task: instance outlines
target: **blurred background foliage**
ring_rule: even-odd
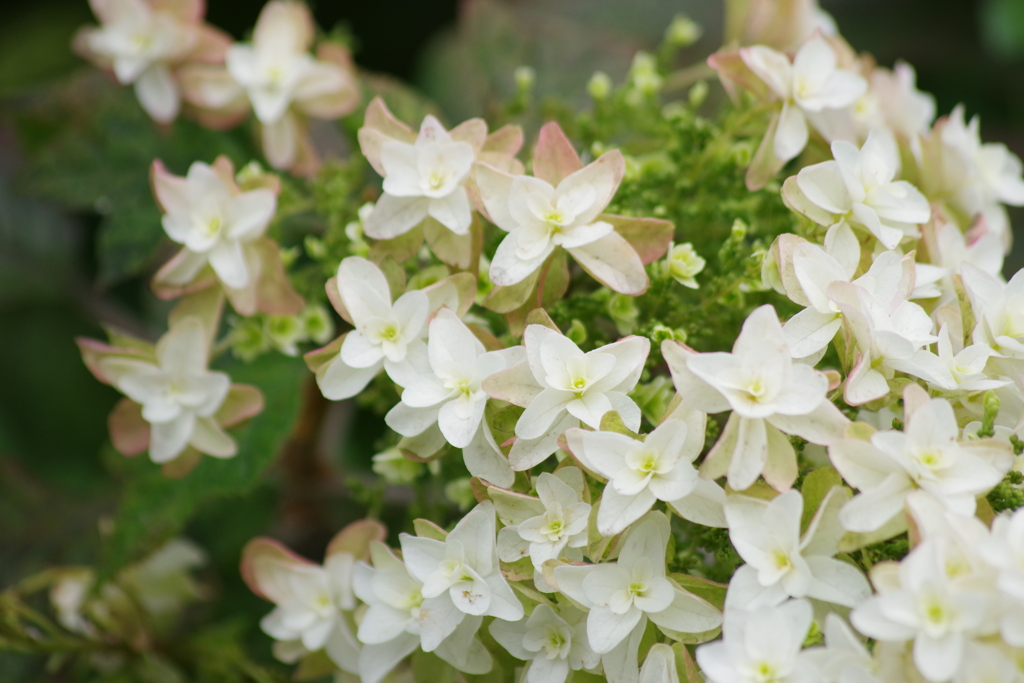
[[[115,572],[148,535],[172,534],[181,529],[210,556],[202,576],[216,587],[217,596],[188,616],[189,623],[207,625],[195,637],[205,643],[247,641],[251,655],[267,663],[270,648],[256,626],[267,606],[248,592],[236,572],[239,549],[250,537],[270,533],[318,560],[328,537],[342,525],[381,505],[368,464],[382,430],[380,421],[349,403],[328,405],[311,386],[301,361],[274,355],[229,370],[242,382],[249,371],[267,394],[270,419],[255,421],[239,438],[253,458],[245,467],[209,463],[184,496],[148,462],[124,460],[107,445],[106,418],[117,396],[87,373],[72,340],[78,335],[101,336],[101,321],[151,338],[161,333],[169,306],[149,295],[148,278],[167,254],[148,186],[147,167],[156,156],[181,173],[191,161],[226,154],[239,164],[257,155],[247,131],[214,134],[181,120],[169,131],[155,129],[127,90],[115,88],[72,55],[68,47],[74,29],[93,20],[85,0],[38,0],[7,5],[0,27],[0,449],[0,589],[52,565],[99,564]],[[516,95],[515,68],[528,65],[535,70],[534,97],[542,113],[589,106],[585,86],[595,69],[622,80],[637,49],[655,49],[674,14],[685,13],[705,28],[702,38],[677,56],[677,67],[700,61],[719,45],[723,21],[722,5],[704,0],[384,0],[316,0],[311,3],[321,28],[349,36],[359,67],[411,83],[452,122],[489,112]],[[1024,0],[823,0],[850,44],[886,65],[903,58],[917,69],[919,87],[936,95],[940,116],[962,101],[969,115],[981,114],[983,138],[1002,141],[1024,157]],[[242,39],[254,22],[263,0],[209,0],[208,21]],[[64,669],[46,673],[44,656],[0,652],[0,681],[80,680]],[[1024,240],[1019,236],[1007,270],[1024,266]],[[1012,216],[1019,229],[1024,223],[1019,211]]]

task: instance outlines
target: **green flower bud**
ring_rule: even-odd
[[[522,94],[528,94],[532,89],[535,82],[535,72],[532,67],[523,65],[516,68],[514,72],[514,77],[517,89]]]
[[[631,334],[636,324],[639,314],[639,310],[636,305],[634,297],[625,294],[617,293],[610,298],[607,308],[609,315],[612,319],[616,327],[619,334],[626,335]]]
[[[706,81],[702,80],[694,84],[690,89],[688,93],[688,99],[690,106],[695,109],[700,107],[707,98],[709,91],[709,87]]]
[[[668,340],[673,340],[685,343],[687,339],[687,335],[684,329],[673,329],[661,323],[654,325],[649,336],[654,343],[659,344],[663,341]]]
[[[285,355],[296,356],[299,352],[297,344],[306,339],[304,322],[297,316],[273,315],[266,318],[266,333],[272,346]]]
[[[569,339],[578,346],[584,343],[588,337],[587,331],[582,322],[577,319],[573,319],[571,322],[570,328],[566,334]]]
[[[660,374],[647,384],[638,385],[629,395],[640,408],[644,415],[653,424],[657,424],[663,416],[673,395],[674,387],[670,378]]]
[[[603,101],[610,95],[612,87],[612,82],[609,76],[605,72],[597,71],[592,76],[588,83],[587,89],[592,99],[596,101]]]
[[[323,305],[318,304],[314,304],[307,307],[301,314],[301,319],[305,332],[305,336],[311,339],[318,344],[325,344],[334,336],[335,328],[334,322],[329,312]]]
[[[697,254],[691,243],[686,243],[674,246],[669,250],[667,261],[669,275],[679,283],[688,288],[697,289],[699,286],[695,278],[706,266],[706,260]]]
[[[673,19],[666,30],[665,36],[665,40],[669,45],[680,48],[689,46],[696,42],[702,35],[702,27],[684,14],[678,14]]]
[[[307,254],[312,258],[316,260],[321,260],[325,258],[327,254],[326,246],[324,245],[323,241],[312,235],[307,235],[304,241],[304,247]]]
[[[252,317],[237,319],[230,334],[232,354],[241,360],[249,362],[269,350],[270,342],[264,331],[262,321],[256,316]]]

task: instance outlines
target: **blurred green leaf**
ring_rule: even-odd
[[[161,159],[173,173],[184,174],[191,163],[198,160],[209,162],[224,153],[238,165],[248,161],[255,153],[244,132],[213,132],[181,119],[165,129],[157,127],[141,109],[131,88],[121,88],[90,69],[29,101],[20,111],[19,129],[27,154],[26,168],[20,179],[29,192],[53,200],[71,209],[98,212],[103,217],[97,250],[101,282],[108,284],[142,272],[152,261],[164,236],[160,223],[160,215],[149,186],[149,167],[154,159]]]
[[[288,436],[300,406],[300,385],[309,375],[302,360],[276,355],[267,355],[249,365],[232,368],[233,381],[256,385],[262,390],[266,403],[265,410],[248,424],[233,433],[240,450],[234,458],[223,460],[205,457],[193,471],[182,479],[170,479],[163,476],[159,467],[141,457],[129,463],[130,475],[110,539],[106,545],[101,572],[102,576],[110,576],[127,563],[149,552],[178,532],[200,506],[212,500],[247,493],[255,487],[267,466],[274,460]]]
[[[1024,0],[987,0],[983,5],[981,11],[981,31],[985,46],[995,56],[1005,59],[1015,59],[1024,56]]]

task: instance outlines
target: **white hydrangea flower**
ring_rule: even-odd
[[[750,611],[737,610],[728,612],[724,623],[722,640],[700,645],[696,651],[696,660],[707,679],[712,683],[811,683],[821,680],[812,658],[801,650],[812,621],[812,608],[805,600],[792,600],[776,607],[763,607]]]
[[[540,571],[544,561],[563,557],[578,561],[582,560],[581,548],[586,547],[588,539],[587,530],[591,506],[583,500],[585,482],[581,471],[574,467],[564,467],[553,473],[542,473],[536,480],[537,498],[501,489],[490,489],[490,495],[499,518],[505,526],[498,532],[497,545],[500,560],[511,563],[529,555],[535,569],[534,584],[541,590],[546,590],[547,584]]]
[[[521,282],[538,269],[557,247],[562,247],[585,267],[613,268],[617,265],[643,268],[640,260],[626,248],[624,239],[615,233],[612,224],[598,219],[614,195],[623,176],[625,163],[620,153],[614,150],[560,180],[556,187],[542,179],[523,175],[514,177],[485,165],[477,166],[476,177],[482,199],[491,218],[499,228],[509,233],[503,240],[492,260],[489,277],[496,285],[511,286]],[[646,278],[639,274],[634,279],[646,287]]]
[[[596,653],[608,653],[629,637],[632,632],[648,619],[663,629],[677,633],[704,633],[721,626],[722,614],[708,602],[683,590],[665,574],[665,554],[670,531],[667,518],[661,512],[651,512],[633,527],[623,546],[616,563],[578,566],[564,565],[554,568],[554,576],[560,592],[590,610],[587,622],[587,633],[590,645]]]
[[[539,463],[556,450],[558,437],[581,422],[593,428],[599,428],[602,416],[609,411],[617,410],[627,427],[636,430],[640,427],[641,410],[626,394],[636,385],[647,357],[650,343],[646,338],[631,336],[585,353],[566,337],[542,325],[528,325],[522,339],[527,353],[527,361],[490,377],[483,386],[490,396],[527,408],[516,424],[516,440],[509,454],[509,462],[513,470],[525,470]]]
[[[840,508],[852,495],[842,487],[836,486],[828,492],[804,533],[800,532],[804,503],[800,491],[791,490],[769,501],[735,494],[728,497],[725,506],[725,514],[729,527],[730,540],[746,564],[739,568],[731,579],[727,607],[737,604],[747,609],[780,604],[788,597],[801,598],[807,597],[853,608],[872,592],[862,572],[852,564],[836,559],[838,541],[844,532],[838,518]]]
[[[928,221],[931,211],[927,200],[918,189],[906,181],[895,180],[899,170],[898,148],[889,133],[873,131],[859,151],[853,144],[843,141],[833,142],[831,147],[834,160],[824,162],[803,168],[797,175],[797,185],[805,198],[819,209],[829,214],[834,222],[845,221],[869,231],[887,249],[894,249],[904,237],[916,237],[918,233],[917,225]]]
[[[383,193],[364,223],[365,234],[376,239],[391,239],[407,232],[429,216],[433,218],[457,235],[467,235],[471,221],[471,207],[465,186],[476,156],[473,146],[468,141],[454,140],[435,117],[429,115],[424,118],[417,139],[411,144],[392,139],[384,142],[380,149],[380,160],[384,173]]]
[[[447,596],[445,610],[449,604],[456,610],[452,619],[436,627],[446,637],[464,616],[491,616],[509,621],[517,621],[524,615],[523,608],[501,573],[495,544],[496,530],[494,506],[490,501],[485,501],[470,511],[442,541],[402,534],[400,538],[405,562],[409,573],[423,583],[422,595],[427,599]]]
[[[235,43],[228,48],[225,57],[225,66],[241,96],[248,99],[261,126],[263,148],[269,162],[276,168],[288,168],[299,158],[303,135],[301,120],[294,110],[327,118],[336,118],[353,107],[358,100],[352,76],[345,67],[332,61],[317,59],[308,52],[315,34],[311,11],[303,4],[278,0],[271,0],[262,9],[249,43]]]
[[[793,275],[785,287],[786,294],[796,303],[808,307],[787,321],[783,327],[787,343],[794,358],[808,358],[812,360],[826,348],[842,325],[842,311],[829,295],[829,289],[833,282],[851,282],[864,289],[874,298],[896,300],[905,294],[901,289],[905,273],[903,261],[898,253],[891,251],[883,252],[876,257],[868,271],[858,278],[853,278],[860,261],[861,249],[856,237],[846,223],[838,223],[828,230],[823,247],[809,242],[802,242],[794,246],[789,258]]]
[[[725,526],[722,506],[725,501],[725,493],[715,482],[702,479],[692,464],[703,448],[706,415],[693,410],[690,420],[668,419],[640,441],[620,433],[574,429],[566,433],[567,442],[572,452],[586,468],[609,479],[603,493],[597,519],[598,532],[607,537],[618,534],[649,511],[657,500],[665,501],[682,517],[699,524],[716,527]]]
[[[250,587],[259,595],[275,604],[275,608],[260,621],[261,629],[275,640],[275,657],[286,662],[292,662],[309,653],[324,649],[335,664],[350,673],[357,673],[356,665],[359,655],[359,644],[354,637],[349,619],[344,613],[357,607],[352,588],[352,578],[355,559],[352,553],[329,546],[324,565],[317,564],[295,554],[275,541],[255,539],[243,550],[242,573]]]
[[[792,61],[784,54],[760,44],[740,50],[742,60],[769,88],[783,103],[773,142],[775,157],[784,162],[796,157],[805,147],[809,136],[808,119],[818,128],[828,128],[827,117],[831,111],[844,109],[854,103],[866,90],[867,84],[860,76],[838,67],[835,53],[827,41],[819,36],[811,38],[799,50]]]
[[[353,592],[367,607],[359,624],[357,638],[363,645],[359,653],[358,671],[363,683],[378,683],[401,661],[419,647],[426,652],[433,652],[460,671],[472,674],[486,673],[492,666],[491,657],[475,635],[482,622],[482,617],[463,617],[452,631],[448,622],[462,614],[455,611],[447,595],[424,599],[421,581],[412,576],[392,551],[381,543],[374,543],[369,546],[373,567],[361,561],[355,565],[353,576]]]
[[[925,678],[933,683],[948,681],[960,670],[964,660],[965,643],[973,637],[986,635],[994,630],[992,596],[972,585],[949,577],[946,570],[943,546],[940,539],[923,540],[901,563],[881,563],[872,568],[871,577],[878,593],[854,609],[851,615],[852,624],[862,633],[876,640],[894,642],[914,641],[913,657],[916,667]]]
[[[151,426],[149,453],[153,462],[164,463],[174,459],[190,445],[203,453],[222,458],[234,456],[238,446],[217,422],[214,416],[225,400],[231,387],[230,377],[225,373],[208,370],[208,335],[198,318],[187,316],[175,322],[157,344],[155,361],[119,356],[106,357],[99,361],[99,366],[107,380],[132,400],[142,405],[142,416]]]
[[[421,290],[408,291],[392,303],[392,293],[386,277],[376,265],[360,257],[348,257],[340,263],[336,280],[327,284],[329,289],[333,286],[355,329],[344,336],[339,352],[317,375],[318,384],[325,397],[332,400],[349,398],[361,392],[383,367],[397,384],[404,385],[417,376],[413,358],[424,359],[427,354],[424,341],[428,316],[434,310],[428,295]]]
[[[251,253],[251,243],[263,235],[276,212],[276,194],[271,190],[263,187],[240,192],[232,179],[222,177],[220,170],[202,162],[193,162],[184,178],[169,174],[160,163],[154,164],[152,178],[155,192],[163,210],[162,224],[169,237],[190,252],[186,263],[174,273],[180,284],[191,282],[199,271],[208,263],[224,285],[234,289],[245,289],[258,275],[258,257]]]
[[[600,656],[591,649],[588,643],[586,629],[586,614],[570,606],[561,607],[557,613],[548,605],[540,603],[529,617],[517,622],[493,621],[489,629],[495,640],[515,658],[529,662],[525,675],[525,683],[563,683],[572,671],[593,669],[600,663]]]
[[[824,646],[809,648],[804,655],[816,665],[826,683],[882,683],[879,670],[880,666],[862,641],[844,619],[833,612],[825,616],[823,632],[824,638]]]
[[[852,365],[844,386],[844,400],[850,405],[860,405],[885,396],[890,393],[889,380],[899,371],[925,380],[940,389],[951,390],[956,389],[956,383],[942,360],[925,347],[937,341],[934,331],[934,322],[920,305],[905,300],[900,294],[883,288],[875,295],[859,285],[843,282],[834,282],[829,288],[829,296],[841,311],[853,343],[848,351]]]
[[[748,488],[762,472],[771,484],[780,490],[788,488],[797,476],[795,451],[784,434],[794,434],[820,445],[826,445],[841,436],[847,420],[826,397],[829,382],[825,375],[806,365],[793,362],[774,308],[767,304],[755,310],[745,321],[731,353],[697,353],[673,341],[663,341],[662,351],[682,400],[697,409],[709,413],[732,411],[723,433],[701,466],[701,473],[707,480],[727,475],[730,487],[737,491]]]
[[[181,95],[171,69],[212,37],[206,35],[199,19],[179,2],[154,3],[143,0],[91,0],[90,4],[101,22],[100,26],[83,29],[75,39],[76,47],[88,57],[109,67],[120,84],[132,84],[141,105],[154,120],[163,123],[173,122],[180,110]]]
[[[869,441],[851,438],[833,443],[828,450],[830,458],[845,480],[860,491],[840,512],[840,521],[846,530],[865,533],[878,530],[902,513],[906,497],[926,495],[940,502],[944,508],[965,515],[974,515],[977,497],[994,487],[1011,467],[1013,460],[1008,444],[991,439],[960,441],[956,417],[948,399],[929,399],[919,387],[912,385],[903,398],[908,411],[904,418],[904,431],[887,430],[874,433]]]
[[[402,400],[386,416],[387,424],[399,434],[409,437],[417,436],[436,424],[445,441],[462,450],[467,467],[472,475],[499,486],[511,486],[514,475],[483,417],[488,397],[480,385],[486,377],[525,360],[525,351],[521,346],[487,353],[483,345],[451,309],[441,309],[429,324],[427,351],[430,372],[419,374],[409,381],[402,393]]]

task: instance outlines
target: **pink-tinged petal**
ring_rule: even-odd
[[[262,8],[253,32],[253,43],[262,50],[277,54],[290,54],[306,52],[313,42],[315,31],[312,15],[308,6],[302,3],[279,0],[272,0]]]
[[[342,45],[328,42],[320,45],[317,50],[318,67],[322,69],[330,69],[331,74],[329,83],[332,87],[329,92],[307,94],[302,97],[301,108],[307,115],[327,120],[339,118],[351,112],[360,103],[360,93],[355,77],[350,52]]]
[[[564,178],[581,169],[582,165],[577,153],[557,122],[548,122],[541,129],[533,154],[533,172],[536,177],[547,182],[553,186],[557,186]]]
[[[457,234],[440,223],[433,217],[443,212],[434,210],[439,200],[432,200],[431,209],[432,217],[423,222],[423,235],[432,252],[442,261],[452,267],[463,270],[469,269],[474,260],[473,255],[480,245],[476,245],[474,236],[468,227],[471,223],[470,209],[467,200],[464,205],[456,201],[455,206],[457,211],[465,210],[465,214],[460,217],[454,215],[450,217],[467,221],[467,232],[463,234]],[[466,195],[464,191],[460,191],[461,198],[466,201]]]
[[[522,363],[494,374],[484,379],[481,386],[487,394],[493,398],[505,401],[521,407],[527,407],[541,391],[542,387],[538,384],[528,364]]]
[[[233,79],[223,65],[195,63],[179,68],[176,73],[185,103],[189,106],[187,111],[203,125],[215,130],[226,130],[240,123],[249,113],[251,106],[245,92]]]
[[[231,427],[253,417],[261,412],[264,407],[264,399],[261,391],[254,386],[241,384],[232,384],[227,396],[215,415],[216,421],[224,427]]]
[[[347,335],[347,333],[335,339],[324,347],[306,353],[303,357],[310,370],[319,376],[325,370],[328,363],[337,357]]]
[[[126,456],[134,456],[146,451],[149,446],[150,436],[150,424],[143,419],[140,405],[127,398],[122,398],[108,417],[108,426],[112,443],[119,452]]]
[[[641,259],[626,239],[614,232],[592,243],[568,250],[578,264],[596,280],[615,291],[635,296],[644,293],[648,287],[649,281]]]
[[[265,123],[261,125],[261,142],[265,156],[272,167],[276,169],[286,169],[294,164],[298,156],[300,131],[295,115],[286,111],[282,116],[272,123]]]
[[[387,536],[387,529],[380,521],[369,519],[365,519],[354,522],[343,529],[330,541],[325,552],[325,557],[329,557],[338,552],[348,553],[358,560],[368,560],[371,544],[375,542],[383,543]]]
[[[161,472],[163,476],[173,479],[179,479],[184,477],[190,473],[199,463],[202,459],[202,455],[198,450],[191,446],[187,446],[175,457],[169,461],[161,463]]]
[[[261,537],[249,541],[243,549],[240,564],[240,572],[246,584],[254,594],[273,603],[277,603],[285,599],[291,593],[276,578],[273,573],[267,571],[266,564],[271,563],[284,567],[311,568],[317,565],[311,561],[298,555],[276,540]]]
[[[80,337],[75,340],[85,364],[96,379],[105,384],[110,384],[111,380],[103,373],[100,362],[105,358],[113,356],[131,358],[155,363],[155,352],[147,353],[141,349],[133,349],[114,346],[88,338]]]
[[[396,140],[407,143],[414,143],[416,139],[416,134],[411,128],[394,117],[387,107],[382,98],[378,96],[371,101],[366,110],[363,127],[357,132],[361,149],[364,155],[376,171],[383,177],[383,168],[380,161],[380,150],[383,144],[389,140]]]
[[[474,155],[478,154],[483,147],[487,139],[487,124],[483,119],[475,118],[464,122],[449,131],[450,138],[455,141],[465,142],[471,145],[474,151]]]
[[[155,159],[150,166],[150,182],[153,193],[162,212],[179,214],[189,212],[191,205],[186,178],[170,173],[160,159]]]
[[[196,31],[196,44],[188,56],[189,61],[202,62],[214,64],[223,64],[226,51],[233,41],[232,37],[226,33],[208,24],[201,24]]]
[[[785,164],[785,160],[779,159],[775,152],[775,139],[779,121],[779,114],[774,114],[764,137],[758,147],[745,177],[745,183],[748,190],[755,191],[764,187],[767,183]]]
[[[675,226],[671,221],[652,218],[639,218],[620,216],[609,214],[601,214],[597,219],[610,223],[616,232],[626,240],[637,254],[644,265],[648,264],[662,257],[666,252],[673,238]]]
[[[708,57],[707,62],[718,74],[724,89],[734,103],[738,103],[739,93],[738,86],[753,93],[758,100],[765,100],[769,98],[770,92],[766,83],[753,72],[743,59],[739,51],[732,52],[718,52]]]
[[[562,180],[557,187],[556,192],[560,201],[575,192],[582,191],[586,192],[593,191],[593,201],[587,209],[576,215],[576,225],[592,222],[603,211],[614,196],[625,173],[625,162],[620,150],[611,150],[583,168]]]
[[[509,157],[513,157],[519,152],[522,147],[524,140],[523,130],[520,126],[508,124],[488,135],[481,149],[481,153],[489,153]]]
[[[171,15],[185,23],[197,23],[201,21],[205,13],[206,7],[205,0],[153,0],[152,5],[154,10],[162,11]]]
[[[820,225],[831,225],[834,221],[835,216],[810,200],[802,190],[798,182],[798,176],[791,176],[784,181],[782,192],[783,200],[787,207],[802,214]]]
[[[264,237],[249,244],[256,249],[260,262],[260,274],[256,284],[256,310],[273,315],[295,315],[301,312],[305,306],[305,302],[292,287],[284,268],[278,244],[270,238]]]

